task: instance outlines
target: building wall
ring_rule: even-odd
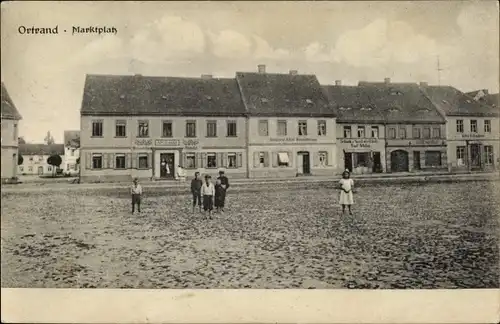
[[[334,118],[285,118],[251,117],[248,123],[248,169],[250,178],[267,177],[294,177],[304,173],[304,155],[307,151],[311,175],[331,175],[340,172],[337,162],[336,139],[336,124]],[[307,135],[299,136],[298,127],[299,121],[306,121],[307,127]],[[278,121],[286,121],[287,129],[286,135],[278,134]],[[318,135],[318,121],[326,121],[326,135]],[[268,122],[268,131],[267,135],[259,133],[260,120]],[[287,165],[279,165],[279,154],[287,153],[289,161]],[[326,158],[320,158],[320,154]]]
[[[400,171],[415,172],[421,171],[444,170],[448,168],[448,162],[446,136],[446,124],[390,124],[385,127],[386,139],[386,166],[387,172],[396,172]],[[407,155],[408,164],[406,170],[399,170],[393,167],[393,162],[394,156],[399,153]],[[439,152],[440,160],[440,164],[436,165],[430,164],[431,158],[428,159],[427,155],[438,154],[434,152]],[[425,129],[429,129],[430,134],[429,137],[425,137]],[[395,139],[391,133],[391,129],[395,129]],[[419,130],[419,136],[414,132],[414,128]],[[434,133],[434,129],[439,129],[439,134]],[[407,133],[404,137],[400,130]]]
[[[471,145],[478,144],[480,148],[481,162],[481,168],[485,170],[494,169],[498,169],[500,164],[500,118],[470,117],[459,117],[447,116],[447,123],[446,132],[448,147],[448,152],[450,168],[454,170],[466,170],[473,167],[472,158],[472,150]],[[485,146],[491,146],[493,151],[493,157],[487,160]],[[477,120],[477,131],[473,132],[471,129],[471,120]],[[485,131],[485,120],[490,120],[491,128],[490,132]],[[463,132],[459,132],[457,128],[457,121],[462,120]],[[464,152],[461,160],[458,155],[463,153],[457,152],[457,148]]]
[[[79,173],[79,164],[77,164],[77,161],[80,155],[80,150],[76,148],[69,147],[65,147],[64,164],[62,167],[65,174],[76,175]]]
[[[48,164],[47,161],[50,155],[23,155],[23,163],[17,167],[17,171],[19,175],[42,175],[46,176],[51,175],[55,173],[54,167]],[[62,162],[60,168],[61,168],[65,165],[64,156],[61,156]]]
[[[356,158],[352,156],[361,153],[369,153],[372,160],[377,152],[380,154],[380,170],[376,172],[385,172],[386,168],[385,145],[385,132],[384,125],[380,124],[363,124],[337,123],[337,130],[338,162],[339,166],[343,168],[346,166],[345,153],[351,153],[352,160],[354,163],[352,171],[356,174],[361,173],[373,173],[373,167],[357,167]],[[365,127],[365,136],[361,137],[358,136],[358,127]],[[344,131],[345,127],[350,127],[351,131],[351,137],[345,137]],[[371,135],[372,127],[378,127],[378,136],[374,137]]]
[[[227,175],[233,177],[243,177],[247,176],[246,163],[246,121],[244,117],[220,117],[216,118],[204,117],[127,117],[98,117],[82,116],[81,121],[81,151],[80,155],[81,177],[81,182],[108,181],[129,181],[133,177],[153,179],[162,179],[161,170],[162,166],[161,154],[173,154],[173,165],[175,169],[179,164],[184,168],[187,176],[192,176],[196,170],[203,174],[216,175],[219,169],[224,169]],[[103,137],[92,137],[92,120],[103,120]],[[138,123],[145,120],[149,121],[149,137],[138,137]],[[115,124],[117,120],[126,121],[126,128],[125,137],[115,137]],[[103,154],[106,160],[102,169],[93,169],[92,156],[96,154]],[[186,124],[187,120],[196,122],[196,137],[186,137]],[[163,121],[172,121],[172,137],[162,137]],[[126,168],[118,170],[114,166],[117,154],[125,154]],[[216,137],[207,137],[207,121],[216,121]],[[227,121],[236,121],[236,136],[227,137]],[[147,156],[148,166],[144,168],[139,168],[139,159],[141,155]],[[216,162],[214,167],[208,167],[208,162],[212,154],[215,154]],[[190,168],[187,161],[192,155],[195,159],[195,166]],[[235,158],[236,167],[229,167],[229,161]],[[169,169],[173,174],[178,172]]]
[[[2,119],[1,122],[1,176],[2,182],[10,181],[13,178],[17,177],[17,172],[18,148],[18,121],[11,119]]]

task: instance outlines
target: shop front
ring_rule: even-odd
[[[387,140],[386,154],[387,158],[386,162],[387,166],[387,172],[415,172],[424,171],[443,170],[447,169],[447,152],[446,141],[439,139],[415,139],[411,140]]]
[[[452,170],[461,171],[488,171],[497,170],[499,163],[500,145],[500,141],[480,135],[463,134],[462,138],[448,141],[448,151],[452,159],[450,166]]]
[[[385,169],[385,154],[384,150],[385,146],[385,141],[378,138],[338,138],[340,164],[344,166],[344,169],[347,169],[354,174],[359,174],[382,173]]]

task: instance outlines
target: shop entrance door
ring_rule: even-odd
[[[173,179],[175,174],[174,153],[161,153],[160,156],[160,178],[165,179]]]
[[[310,166],[310,156],[309,152],[298,152],[298,157],[299,159],[302,163],[302,169],[299,171],[302,171],[302,174],[307,175],[308,175],[311,173]]]
[[[373,168],[372,172],[377,173],[381,173],[382,171],[381,156],[380,152],[373,152]]]
[[[408,152],[407,152],[403,150],[396,150],[392,152],[391,153],[391,172],[408,172],[409,170],[409,163]]]
[[[343,172],[346,168],[350,172],[352,173],[353,168],[352,153],[348,152],[344,152],[344,168]]]
[[[420,156],[420,151],[414,151],[413,154],[413,162],[414,168],[415,170],[419,170],[421,169]]]
[[[481,167],[481,162],[480,145],[478,144],[472,144],[470,145],[471,157],[471,168],[474,169],[480,169]]]

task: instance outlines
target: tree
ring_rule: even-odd
[[[18,156],[18,165],[22,165],[24,160],[22,155],[20,153]]]
[[[26,144],[26,142],[24,138],[25,137],[18,137],[18,144]]]
[[[60,155],[55,154],[48,157],[50,158],[47,159],[47,163],[52,166],[53,166],[53,177],[57,167],[58,169],[62,163],[62,159]]]
[[[48,131],[46,136],[44,140],[47,145],[50,145],[55,143],[54,139],[51,134],[50,131]]]

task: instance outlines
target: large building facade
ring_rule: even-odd
[[[473,171],[480,170],[489,171],[498,169],[500,160],[500,125],[499,112],[498,108],[480,100],[481,97],[477,93],[475,97],[469,96],[450,86],[425,86],[421,88],[435,104],[446,118],[446,137],[448,152],[450,163],[450,170],[457,171]]]
[[[17,181],[17,169],[19,153],[18,152],[19,122],[22,118],[9,95],[3,81],[1,84],[1,182],[4,183]]]
[[[240,88],[247,113],[247,159],[248,177],[252,178],[269,177],[293,177],[305,175],[332,175],[339,172],[336,156],[336,115],[322,89],[316,77],[312,75],[299,75],[296,71],[292,71],[288,74],[274,74],[265,72],[265,66],[261,65],[258,73],[236,73],[236,79]]]
[[[136,76],[115,76],[89,75],[86,80],[83,104],[81,112],[81,182],[128,181],[133,177],[157,180],[179,178],[179,167],[189,175],[197,171],[214,176],[222,168],[231,177],[247,177],[247,171],[245,110],[242,103],[238,87],[234,79],[217,79],[206,76],[202,78],[172,78]]]

